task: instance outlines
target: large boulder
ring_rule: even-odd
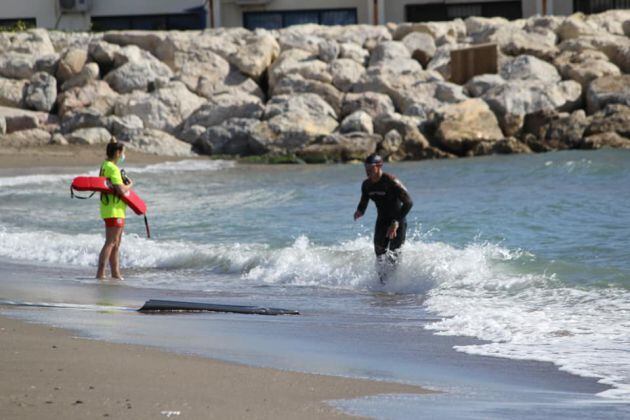
[[[394,31],[393,36],[394,40],[402,40],[408,35],[412,33],[424,33],[430,35],[434,40],[447,39],[453,42],[465,37],[467,31],[466,24],[460,19],[455,19],[450,21],[438,22],[404,23],[399,24]]]
[[[49,74],[44,72],[40,72],[33,75],[28,86],[26,88],[24,96],[24,104],[29,108],[38,111],[50,112],[54,105],[57,97],[57,82],[55,78]]]
[[[193,151],[200,154],[211,155],[224,154],[245,156],[253,153],[250,146],[251,138],[251,133],[254,126],[261,122],[257,119],[231,118],[218,125],[207,128],[193,143]]]
[[[320,60],[329,63],[338,58],[340,51],[340,47],[338,43],[334,40],[325,40],[319,43],[319,49],[318,56]]]
[[[328,70],[328,64],[318,59],[316,55],[307,51],[296,49],[291,49],[282,52],[276,61],[269,67],[268,71],[269,87],[273,89],[276,83],[283,78],[290,75],[299,75],[306,79],[314,80],[326,83],[332,82],[332,77]]]
[[[95,127],[109,128],[109,124],[106,116],[102,115],[100,111],[87,107],[89,108],[79,108],[66,114],[61,121],[61,131],[65,134],[70,133],[79,129],[88,128],[97,128]]]
[[[108,70],[114,67],[115,63],[115,59],[121,52],[122,48],[118,45],[109,43],[99,39],[97,40],[92,40],[88,46],[88,57],[104,69]]]
[[[532,152],[531,148],[526,144],[513,137],[509,137],[498,141],[483,141],[476,144],[467,152],[467,156],[475,156],[497,154],[505,154],[528,153]]]
[[[349,93],[345,96],[342,108],[341,115],[342,118],[355,112],[360,111],[366,112],[370,117],[374,118],[379,115],[384,114],[391,114],[395,112],[395,108],[391,99],[388,95],[372,92],[366,92],[364,93]]]
[[[538,30],[534,31],[516,30],[506,27],[502,33],[506,36],[497,40],[495,37],[490,37],[490,42],[498,42],[500,48],[503,53],[514,56],[521,55],[530,55],[545,60],[550,60],[557,55],[558,49],[556,46],[557,38],[556,34],[550,30]]]
[[[89,107],[99,112],[104,115],[112,113],[118,94],[112,90],[108,84],[101,80],[94,80],[83,86],[72,88],[58,95],[57,100],[59,108],[58,114],[62,117],[67,113],[77,109]]]
[[[363,66],[367,65],[370,55],[370,53],[359,45],[352,43],[343,43],[338,45],[340,45],[340,49],[339,58],[344,59],[349,59],[354,61]]]
[[[31,54],[35,52],[39,55],[46,55],[55,54],[55,48],[51,41],[48,30],[41,28],[36,28],[21,32],[7,32],[0,34],[0,52],[13,52]]]
[[[436,135],[440,142],[441,148],[461,156],[465,154],[477,144],[483,142],[496,142],[504,138],[503,134],[499,126],[497,119],[488,106],[482,99],[475,98],[445,107],[440,114],[440,120],[438,129]]]
[[[609,33],[617,35],[628,35],[624,33],[624,23],[630,21],[630,9],[627,8],[623,9],[613,9],[605,11],[601,13],[589,15],[587,20],[589,24],[597,28],[602,29]]]
[[[580,13],[576,13],[568,17],[562,22],[557,31],[557,33],[561,41],[583,37],[597,35],[600,31],[596,24],[589,22],[584,14]]]
[[[395,59],[404,58],[411,58],[411,53],[403,43],[398,41],[389,41],[378,44],[371,54],[369,66],[379,65]]]
[[[39,128],[49,131],[55,130],[58,125],[58,118],[54,115],[43,112],[33,111],[10,107],[0,106],[0,118],[5,119],[6,129],[7,133],[38,128]]]
[[[51,136],[50,132],[37,128],[13,132],[0,137],[0,147],[7,147],[16,148],[40,146],[48,144],[51,140]]]
[[[252,140],[251,145],[253,153],[291,153],[314,141],[318,138],[331,134],[338,126],[335,111],[322,99],[318,95],[306,93],[288,96],[284,95],[273,97],[266,106],[264,121],[254,127],[252,131]]]
[[[500,75],[496,74],[484,74],[475,76],[466,83],[465,87],[470,96],[479,97],[486,93],[489,90],[497,86],[507,83]]]
[[[391,135],[391,131],[394,130],[399,134],[402,140],[395,154],[391,160],[411,160],[442,157],[447,157],[445,152],[441,152],[430,144],[419,128],[420,121],[413,117],[395,114],[382,114],[374,119],[374,132],[384,136]]]
[[[196,87],[192,89],[196,94],[209,99],[215,96],[224,94],[239,95],[245,94],[255,96],[264,101],[267,97],[258,84],[252,79],[247,77],[237,70],[230,71],[223,79],[210,76],[203,76],[199,77]]]
[[[323,98],[335,111],[338,114],[341,108],[343,98],[343,94],[336,88],[333,85],[313,80],[307,80],[298,74],[285,77],[279,81],[271,90],[271,96],[286,95],[291,95],[299,93],[311,93],[316,94]]]
[[[615,76],[606,76],[598,78],[592,81],[588,88],[586,95],[587,105],[587,111],[590,115],[602,109],[609,104],[617,104],[630,105],[630,75],[619,75]]]
[[[129,61],[107,74],[104,79],[114,90],[120,93],[129,93],[135,90],[139,90],[146,91],[150,84],[160,80],[168,80],[174,75],[169,67],[148,53],[142,51],[138,57],[134,57],[134,59]],[[135,52],[135,49],[130,50]]]
[[[28,80],[23,80],[7,79],[0,77],[0,106],[5,106],[19,108],[23,106],[24,93],[28,84]]]
[[[15,79],[30,79],[37,71],[36,67],[37,57],[31,54],[12,52],[0,54],[0,76]]]
[[[85,65],[79,74],[73,77],[62,84],[61,89],[63,91],[76,87],[84,86],[88,83],[99,79],[100,70],[98,64],[93,62],[90,62]]]
[[[165,131],[170,133],[174,133],[180,124],[202,105],[206,103],[206,100],[190,92],[182,82],[172,82],[149,93],[137,93],[120,97],[115,106],[115,114],[121,117],[128,115],[137,115],[143,122],[144,127]]]
[[[339,128],[339,132],[343,133],[358,132],[362,132],[372,134],[374,130],[372,118],[368,113],[362,110],[359,110],[347,116],[341,123]]]
[[[265,108],[259,98],[251,95],[244,94],[238,95],[223,94],[212,98],[191,114],[182,124],[181,131],[184,131],[195,125],[199,125],[205,127],[209,127],[220,124],[224,121],[231,118],[238,118],[259,119],[263,114]]]
[[[426,66],[432,58],[436,51],[435,39],[430,34],[419,32],[413,32],[403,37],[402,42],[408,50],[413,58],[420,62],[424,66]]]
[[[590,123],[583,134],[587,140],[593,136],[598,135],[600,140],[598,143],[602,145],[603,134],[610,138],[621,137],[630,142],[630,106],[619,104],[611,104],[606,107],[592,116]],[[590,142],[596,144],[593,137]],[[584,146],[587,148],[596,148],[592,146]]]
[[[381,140],[381,136],[359,132],[345,134],[335,133],[321,138],[312,143],[305,146],[296,152],[297,156],[310,163],[318,163],[330,161],[339,162],[344,162],[354,160],[362,160],[367,156],[375,152],[378,144]]]
[[[347,92],[351,90],[353,86],[360,80],[365,73],[365,69],[363,65],[354,60],[346,58],[341,58],[332,61],[329,66],[329,71],[332,77],[332,84],[338,89],[343,92]]]
[[[551,109],[562,111],[571,111],[577,108],[581,102],[582,92],[580,84],[574,81],[565,81],[558,83],[546,83],[536,80],[523,80],[519,81],[511,81],[505,84],[497,86],[487,91],[482,97],[486,101],[497,117],[504,133],[508,137],[517,134],[521,128],[526,115],[540,110]]]
[[[552,150],[558,150],[580,148],[583,142],[584,132],[589,124],[589,120],[583,110],[578,110],[571,113],[560,113],[554,110],[541,110],[526,116],[524,122],[522,133],[522,137],[529,147],[536,152],[544,152]]]
[[[87,61],[88,57],[88,52],[84,49],[70,49],[62,55],[59,61],[56,74],[56,78],[62,83],[76,76],[80,73]]]
[[[174,59],[175,73],[179,79],[185,83],[191,91],[198,91],[202,78],[204,83],[223,84],[232,71],[229,62],[218,54],[209,50],[199,50],[191,47],[191,50],[177,51]]]
[[[278,56],[280,52],[280,47],[274,37],[268,33],[264,32],[262,33],[255,33],[243,39],[243,45],[239,47],[237,52],[233,54],[229,57],[229,61],[239,69],[243,73],[257,80],[261,77],[266,70]]]
[[[178,139],[167,133],[159,130],[151,129],[145,129],[130,138],[125,144],[131,149],[148,154],[153,154],[161,156],[188,157],[193,156],[191,149],[191,145]]]
[[[500,68],[500,75],[507,80],[537,80],[543,82],[559,82],[561,79],[557,69],[553,65],[548,63],[533,56],[527,55],[522,55],[507,62]]]
[[[555,58],[554,63],[557,68],[564,79],[569,79],[574,80],[581,84],[585,93],[592,80],[606,76],[617,76],[621,74],[619,68],[608,60],[608,58],[603,52],[592,50],[586,50],[581,52],[576,52],[566,51]]]
[[[390,93],[396,107],[404,114],[425,117],[432,112],[436,111],[444,105],[456,103],[469,99],[462,86],[448,82],[438,81],[436,82],[419,82],[400,90]]]
[[[105,144],[109,143],[111,139],[111,135],[109,131],[102,127],[93,127],[91,128],[84,128],[78,129],[69,134],[70,135],[65,136],[70,144],[87,145],[98,145]]]

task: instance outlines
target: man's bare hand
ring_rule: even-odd
[[[361,211],[357,210],[354,214],[354,219],[355,221],[363,216],[363,213]]]

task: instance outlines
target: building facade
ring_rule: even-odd
[[[384,24],[388,22],[429,21],[451,20],[458,17],[479,16],[491,17],[498,16],[514,19],[540,14],[568,15],[576,11],[595,13],[614,8],[630,8],[630,0],[476,0],[470,1],[452,0],[193,0],[64,0],[0,0],[0,26],[6,26],[21,20],[33,26],[64,30],[159,29],[196,29],[216,27],[236,27],[277,29],[297,24],[312,23],[327,25],[366,24]]]

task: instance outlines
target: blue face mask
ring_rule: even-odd
[[[120,158],[119,158],[117,163],[119,164],[123,164],[125,162],[125,158],[126,158],[124,153],[123,153]]]

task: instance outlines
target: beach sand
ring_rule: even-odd
[[[0,370],[3,379],[0,383],[0,418],[21,420],[52,418],[75,419],[110,418],[140,419],[175,418],[180,419],[293,418],[308,419],[349,417],[323,402],[328,400],[353,398],[370,395],[396,393],[427,393],[417,386],[293,372],[231,364],[193,356],[180,355],[142,346],[115,344],[74,337],[69,331],[0,317]]]
[[[82,146],[76,145],[65,146],[53,145],[47,145],[45,146],[31,147],[18,149],[12,148],[0,147],[0,168],[7,169],[20,169],[36,167],[57,167],[98,166],[105,158],[105,145]],[[142,153],[128,149],[125,152],[128,163],[137,164],[153,164],[168,161],[181,160],[181,157],[168,157]],[[199,157],[199,159],[207,159],[207,157]],[[196,158],[198,157],[187,157],[186,159]]]

